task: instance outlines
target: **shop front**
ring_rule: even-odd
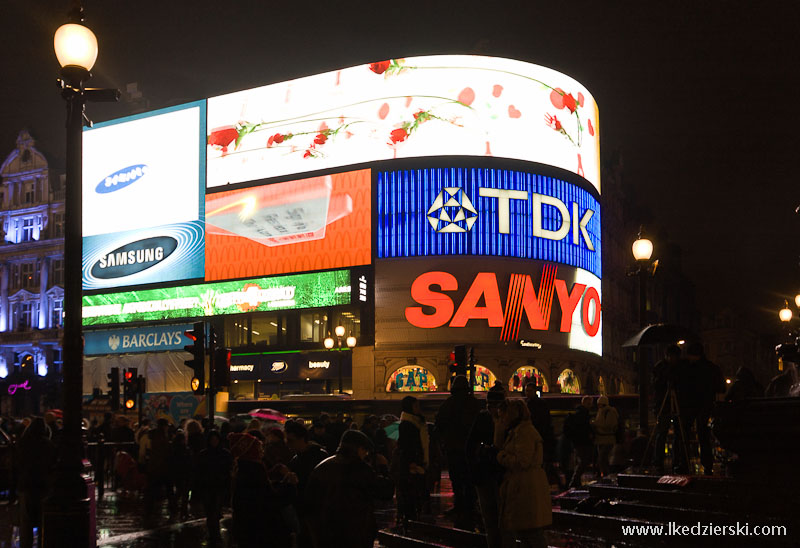
[[[231,385],[229,389],[230,400],[260,400],[279,399],[284,396],[296,394],[329,394],[340,393],[352,393],[352,354],[350,350],[319,351],[274,353],[233,353],[231,357]]]

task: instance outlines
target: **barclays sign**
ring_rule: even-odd
[[[182,324],[180,325],[166,325],[136,328],[84,332],[85,345],[84,350],[84,355],[97,355],[150,352],[173,351],[182,351],[184,346],[192,343],[184,334],[185,331],[193,329],[191,324]]]

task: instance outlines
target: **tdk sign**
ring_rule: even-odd
[[[402,170],[378,173],[378,227],[377,250],[379,258],[427,256],[498,256],[549,261],[582,268],[601,278],[601,237],[600,206],[596,191],[587,184],[574,183],[554,177],[514,170],[481,168],[429,168],[414,170]]]
[[[120,170],[105,177],[96,187],[96,192],[100,194],[110,193],[121,189],[130,185],[148,173],[148,166],[144,164],[139,164],[127,167]]]
[[[91,273],[94,277],[101,279],[119,278],[140,272],[158,264],[171,255],[177,247],[178,243],[176,239],[169,236],[160,236],[141,240],[127,244],[105,254],[92,266]]]

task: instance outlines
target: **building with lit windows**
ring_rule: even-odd
[[[84,392],[105,388],[110,367],[136,368],[162,408],[184,404],[192,372],[184,366],[185,331],[204,320],[232,350],[230,398],[254,400],[297,394],[351,393],[358,399],[395,398],[409,391],[447,391],[453,345],[465,344],[475,351],[476,389],[487,390],[497,379],[514,391],[532,378],[548,393],[617,393],[631,376],[618,370],[622,357],[605,360],[603,318],[605,232],[602,227],[598,109],[589,91],[574,79],[547,68],[515,60],[469,56],[435,56],[389,60],[242,91],[96,125],[84,132],[83,261],[85,356]],[[332,349],[323,345],[329,334],[335,339]]]
[[[61,178],[50,171],[46,157],[34,147],[34,139],[24,129],[18,136],[16,149],[6,157],[0,168],[0,226],[2,233],[0,240],[0,379],[0,399],[4,412],[22,413],[38,411],[42,397],[51,397],[60,376],[64,269],[63,245],[64,227],[64,192]]]

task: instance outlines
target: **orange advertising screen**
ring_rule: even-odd
[[[210,281],[355,266],[371,263],[371,178],[370,169],[258,186],[206,195],[206,280]]]

